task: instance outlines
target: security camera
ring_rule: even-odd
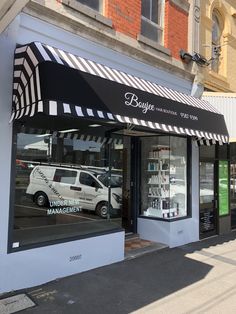
[[[192,55],[192,60],[195,61],[198,65],[203,66],[208,66],[210,64],[208,60],[200,54],[198,53],[194,53],[193,57]]]

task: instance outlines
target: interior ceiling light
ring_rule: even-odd
[[[41,138],[42,137],[51,136],[53,134],[48,133],[44,134],[40,134],[35,136]]]
[[[77,131],[79,131],[79,129],[66,129],[68,130],[64,130],[58,131],[61,133],[69,133]]]
[[[89,125],[89,127],[100,127],[102,125],[96,124],[93,124]]]
[[[105,123],[109,124],[117,124],[117,122],[115,121],[109,121]]]
[[[199,53],[195,53],[192,55],[184,50],[182,48],[179,52],[179,54],[181,58],[184,63],[188,64],[192,61],[196,62],[199,66],[208,66],[210,64],[209,60],[208,60],[200,54]]]

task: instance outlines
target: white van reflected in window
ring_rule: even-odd
[[[107,173],[97,176],[92,171],[81,169],[57,166],[39,165],[34,167],[30,175],[30,181],[26,191],[26,194],[31,196],[34,202],[40,207],[52,206],[49,204],[55,204],[55,201],[67,201],[71,202],[76,201],[76,204],[82,209],[96,212],[96,214],[103,218],[106,218],[108,214],[108,195],[109,191],[108,184],[105,184],[109,181],[104,182],[105,178],[108,178]],[[116,215],[120,213],[122,198],[121,196],[122,192],[122,178],[120,175],[119,179],[120,185],[119,185],[116,177],[114,179],[117,184],[113,185],[113,176],[111,176],[110,182],[111,192],[110,215]]]

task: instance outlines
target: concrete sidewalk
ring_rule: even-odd
[[[79,274],[54,281],[41,286],[29,289],[25,291],[37,305],[33,308],[22,311],[21,313],[54,313],[61,314],[78,313],[87,314],[147,313],[177,314],[182,313],[215,313],[230,314],[236,313],[236,231],[228,235],[215,237],[195,243],[172,249],[165,248],[161,250],[145,254],[136,258]]]

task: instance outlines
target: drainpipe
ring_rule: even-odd
[[[201,7],[201,1],[199,0],[193,0],[195,1],[191,1],[190,5],[189,26],[189,32],[188,38],[189,46],[188,50],[193,54],[197,52],[198,54],[200,51],[200,29]],[[191,95],[192,96],[199,98],[201,98],[204,90],[204,79],[205,69],[198,66],[194,61],[193,66],[193,72],[195,76],[192,86]]]

